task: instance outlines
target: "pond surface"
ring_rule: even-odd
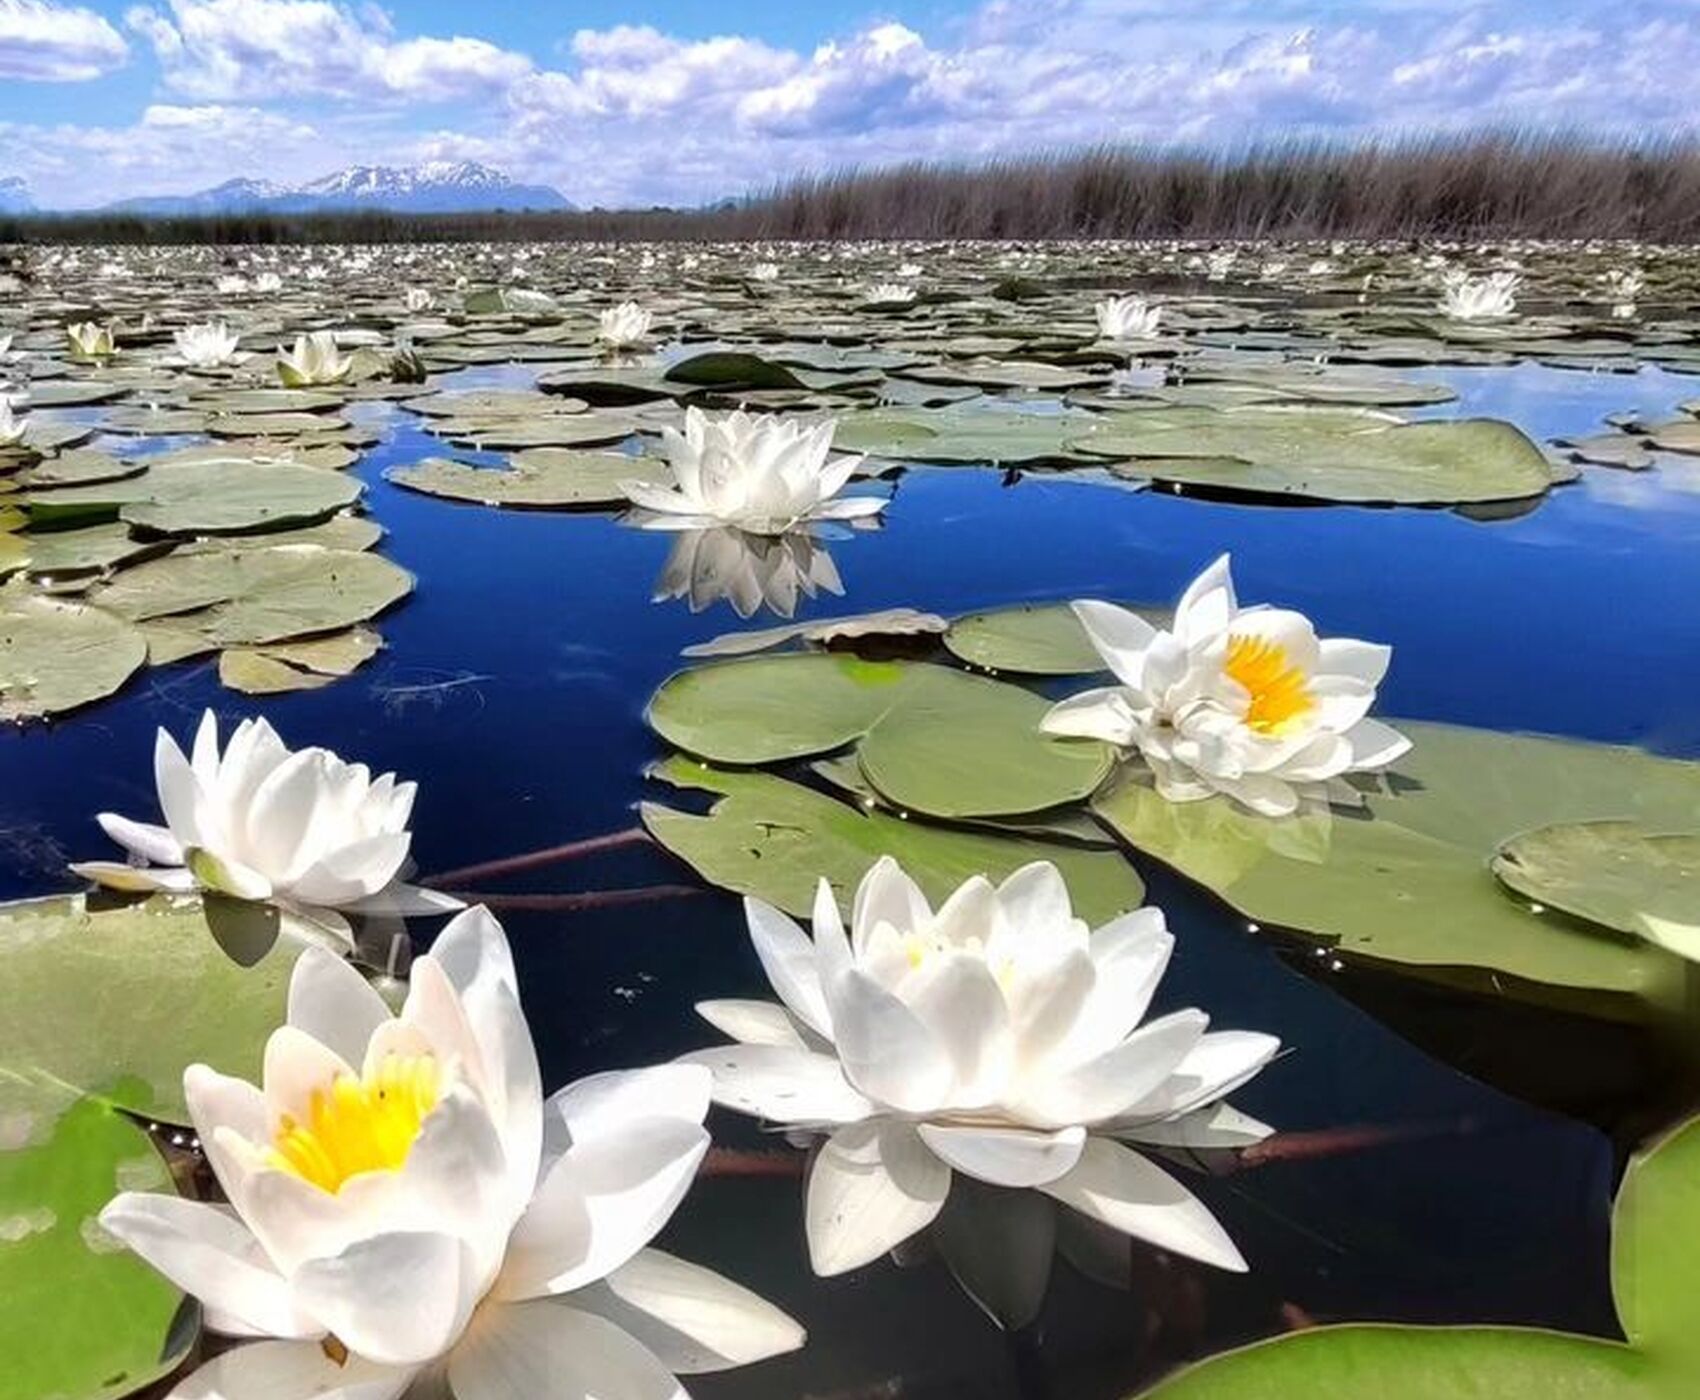
[[[1280,1131],[1280,1150],[1218,1174],[1184,1174],[1253,1263],[1250,1275],[1230,1276],[1080,1231],[1008,1259],[1012,1272],[1050,1271],[1039,1320],[1011,1335],[984,1315],[925,1238],[847,1278],[812,1279],[802,1239],[800,1156],[733,1115],[716,1113],[717,1157],[660,1243],[744,1282],[797,1316],[811,1333],[805,1352],[691,1385],[699,1396],[1118,1397],[1186,1359],[1315,1320],[1501,1321],[1616,1335],[1606,1267],[1610,1200],[1626,1149],[1693,1098],[1679,1054],[1646,1034],[1504,1005],[1493,1024],[1467,999],[1332,966],[1329,959],[1257,936],[1198,887],[1139,860],[1179,942],[1155,1011],[1202,1004],[1217,1024],[1269,1030],[1292,1049],[1234,1099]],[[1231,550],[1241,595],[1304,610],[1323,633],[1390,642],[1396,657],[1377,709],[1385,715],[1638,744],[1667,755],[1700,757],[1700,461],[1668,456],[1646,474],[1592,467],[1515,519],[1473,520],[1453,511],[1253,505],[1041,474],[916,466],[898,482],[882,528],[825,542],[844,592],[801,601],[799,619],[909,606],[951,615],[1000,604],[1090,596],[1165,602],[1217,553]],[[384,468],[441,452],[409,416],[374,407],[386,437],[357,467],[388,556],[419,576],[417,592],[383,621],[386,651],[350,679],[312,693],[249,701],[220,688],[210,662],[152,669],[117,698],[48,725],[0,733],[0,896],[73,889],[64,862],[106,853],[95,811],[152,812],[151,744],[157,726],[185,737],[208,705],[228,721],[264,712],[291,744],[313,743],[422,781],[413,848],[423,876],[634,827],[645,765],[664,752],[641,718],[647,696],[683,663],[680,649],[744,625],[728,605],[653,599],[675,537],[627,528],[610,516],[484,510],[406,492],[384,481]],[[474,883],[495,899],[519,957],[521,983],[550,1088],[592,1070],[654,1062],[718,1039],[691,1011],[699,998],[767,995],[735,897],[708,889],[664,851],[636,844]],[[1536,439],[1596,431],[1603,414],[1628,408],[1666,417],[1694,382],[1656,369],[1596,376],[1530,365],[1409,371],[1454,386],[1459,401],[1418,415],[1507,418]],[[549,908],[546,896],[655,886],[698,891],[608,907]],[[443,386],[525,386],[532,371],[507,367],[438,377]]]

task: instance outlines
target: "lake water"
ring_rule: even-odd
[[[1230,1172],[1187,1176],[1253,1265],[1236,1277],[1070,1231],[1009,1266],[1050,1275],[1039,1321],[1008,1335],[985,1316],[926,1242],[842,1279],[812,1278],[801,1230],[801,1155],[730,1114],[715,1114],[718,1157],[660,1243],[755,1287],[808,1326],[805,1352],[691,1384],[700,1397],[1012,1396],[1110,1400],[1185,1359],[1313,1319],[1488,1320],[1615,1334],[1607,1274],[1608,1210],[1625,1149],[1697,1095],[1681,1054],[1646,1035],[1540,1012],[1500,1009],[1491,1038],[1468,1002],[1357,972],[1253,935],[1206,893],[1140,860],[1179,940],[1156,1010],[1205,1005],[1216,1024],[1272,1031],[1292,1050],[1234,1099],[1282,1131],[1280,1153]],[[1487,522],[1445,511],[1253,506],[989,469],[913,468],[900,479],[882,528],[828,543],[845,595],[804,602],[800,619],[905,605],[950,615],[997,604],[1087,596],[1166,601],[1213,556],[1231,549],[1241,596],[1303,609],[1325,634],[1362,636],[1394,645],[1382,714],[1640,744],[1667,755],[1700,757],[1700,459],[1670,457],[1645,474],[1591,467],[1519,518]],[[228,720],[264,712],[292,744],[316,743],[421,781],[413,847],[423,876],[634,826],[645,764],[664,752],[641,719],[645,701],[690,645],[742,625],[730,608],[651,600],[674,540],[603,516],[493,511],[410,494],[384,482],[383,468],[441,451],[409,417],[379,409],[388,436],[358,467],[389,556],[419,576],[418,592],[383,620],[387,650],[352,678],[316,692],[251,702],[221,689],[209,664],[150,670],[117,699],[54,723],[0,734],[0,894],[13,897],[74,888],[65,860],[108,855],[94,812],[151,813],[153,729],[187,736],[204,706]],[[691,1012],[695,1000],[767,993],[733,896],[709,891],[603,908],[502,907],[549,1088],[596,1069],[652,1063],[719,1038]],[[1604,376],[1525,366],[1422,371],[1457,388],[1461,399],[1431,413],[1502,416],[1538,439],[1595,430],[1604,413],[1631,408],[1666,417],[1694,382],[1656,370]],[[475,885],[509,898],[701,883],[664,851],[634,844]],[[444,377],[445,385],[525,384],[531,372],[503,368]]]

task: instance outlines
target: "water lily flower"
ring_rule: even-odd
[[[899,266],[895,274],[898,278],[907,279],[915,279],[923,275],[925,269],[922,264],[914,262],[905,262]]]
[[[1522,279],[1514,272],[1500,271],[1481,278],[1473,278],[1461,272],[1454,271],[1444,276],[1438,308],[1443,315],[1453,319],[1466,321],[1504,319],[1515,313],[1515,292]]]
[[[417,313],[430,309],[434,304],[435,299],[433,295],[428,289],[420,287],[409,287],[404,294],[404,305],[406,310],[411,313]]]
[[[1616,303],[1633,303],[1645,288],[1645,277],[1638,268],[1613,268],[1604,273],[1601,279],[1609,299]]]
[[[723,598],[744,621],[764,609],[783,619],[793,618],[800,598],[812,599],[822,592],[841,597],[845,588],[828,549],[804,530],[780,535],[757,535],[729,528],[683,530],[676,538],[651,598],[655,603],[686,598],[692,613],[699,613]]]
[[[21,448],[25,445],[29,430],[27,416],[15,414],[11,403],[4,394],[0,394],[0,450]]]
[[[221,295],[239,295],[245,293],[249,290],[249,284],[246,278],[238,274],[231,274],[218,277],[215,282],[215,290]]]
[[[776,282],[780,276],[780,269],[777,263],[768,261],[755,264],[751,267],[749,275],[751,280],[758,283],[769,283]]]
[[[1077,601],[1072,609],[1119,685],[1080,693],[1051,708],[1040,725],[1048,734],[1098,739],[1143,754],[1160,794],[1171,801],[1195,801],[1221,792],[1264,816],[1290,816],[1322,785],[1346,773],[1382,769],[1408,751],[1411,743],[1389,726],[1367,717],[1391,658],[1391,648],[1361,641],[1317,638],[1312,622],[1294,610],[1238,607],[1227,554],[1223,555],[1190,584],[1176,610],[1171,630],[1161,630],[1135,613],[1100,600]]]
[[[671,488],[640,481],[623,482],[621,488],[633,503],[663,518],[655,523],[664,528],[684,529],[728,525],[754,534],[779,535],[806,521],[845,520],[876,515],[886,503],[878,497],[835,498],[862,460],[859,456],[830,457],[836,424],[831,418],[808,424],[793,419],[737,411],[713,417],[693,407],[686,410],[684,433],[669,427],[662,430],[668,466],[675,481]]]
[[[871,305],[911,305],[916,299],[917,293],[914,287],[898,283],[881,283],[870,286],[866,295],[866,302]]]
[[[335,931],[339,922],[325,912],[424,914],[460,909],[459,901],[400,882],[410,847],[409,823],[417,786],[387,773],[374,778],[365,764],[350,764],[323,747],[290,751],[265,719],[243,720],[221,754],[216,715],[205,712],[188,758],[165,729],[157,733],[154,761],[156,787],[165,825],[154,825],[103,812],[97,818],[106,834],[143,863],[95,862],[74,864],[71,870],[104,886],[125,891],[189,892],[198,888],[244,900],[272,901],[316,915]]]
[[[115,352],[115,341],[112,326],[91,322],[81,322],[68,325],[66,331],[69,347],[73,358],[83,360],[98,360],[112,357]]]
[[[592,1076],[543,1101],[536,1051],[519,1000],[512,955],[500,925],[481,907],[458,916],[413,966],[406,1002],[397,1016],[355,968],[316,947],[304,951],[291,976],[286,1024],[269,1038],[260,1087],[195,1064],[183,1076],[188,1110],[230,1208],[164,1195],[122,1192],[101,1211],[101,1226],[201,1303],[208,1329],[247,1340],[203,1365],[173,1394],[205,1400],[391,1400],[408,1392],[470,1400],[535,1400],[568,1395],[628,1400],[684,1396],[674,1373],[726,1369],[797,1348],[804,1334],[787,1315],[716,1274],[646,1246],[683,1200],[707,1145],[708,1072],[683,1064]]]
[[[235,360],[239,339],[223,321],[191,325],[175,332],[174,338],[178,354],[187,365],[197,368],[212,368],[230,364]]]
[[[1100,336],[1105,340],[1146,339],[1156,334],[1162,313],[1161,308],[1135,296],[1125,296],[1107,299],[1096,304],[1094,309]]]
[[[268,271],[260,274],[255,278],[253,286],[255,291],[262,294],[268,294],[280,292],[283,286],[282,276],[275,272]]]
[[[653,314],[635,302],[628,300],[614,307],[600,311],[598,318],[597,341],[615,350],[632,348],[643,344],[649,334],[653,320]]]
[[[346,378],[352,368],[352,358],[339,353],[335,336],[331,331],[318,331],[308,334],[298,335],[291,351],[277,353],[277,370],[280,381],[286,387],[303,387],[337,383]]]
[[[822,879],[814,905],[812,938],[780,911],[754,898],[744,901],[752,942],[780,1002],[703,1002],[698,1012],[740,1043],[684,1057],[713,1070],[716,1102],[775,1123],[829,1134],[810,1166],[804,1222],[813,1268],[828,1276],[861,1266],[927,1226],[944,1206],[955,1171],[996,1186],[1034,1188],[1126,1234],[1225,1269],[1245,1270],[1241,1253],[1202,1203],[1128,1142],[1194,1147],[1250,1145],[1271,1131],[1221,1101],[1269,1062],[1279,1045],[1270,1035],[1207,1031],[1208,1017],[1192,1009],[1142,1023],[1174,945],[1159,909],[1140,908],[1093,932],[1074,914],[1065,881],[1048,861],[1025,866],[996,887],[980,876],[966,882],[935,912],[913,880],[888,856],[874,865],[856,891],[848,936],[830,886]]]

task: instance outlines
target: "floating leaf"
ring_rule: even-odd
[[[934,664],[868,662],[849,656],[816,653],[755,658],[715,664],[676,674],[655,693],[647,713],[654,729],[675,746],[718,763],[755,764],[824,754],[854,742],[862,772],[898,808],[945,817],[1025,814],[1083,798],[1097,788],[1112,766],[1112,750],[1096,742],[1052,739],[1038,730],[1048,702],[1021,688]]]
[[[354,671],[382,649],[382,638],[370,628],[360,627],[303,641],[280,643],[261,648],[230,648],[219,656],[219,679],[226,687],[247,694],[268,694],[319,688]]]
[[[944,632],[949,625],[941,616],[900,607],[854,616],[813,620],[764,629],[729,633],[685,648],[682,654],[694,658],[726,657],[751,654],[784,646],[793,641],[828,642],[841,639],[874,636],[911,636]]]
[[[27,720],[65,712],[115,693],[147,660],[147,646],[141,634],[123,618],[82,603],[36,595],[13,584],[0,590],[0,720]]]
[[[492,506],[538,509],[584,509],[625,505],[628,501],[621,484],[633,480],[660,484],[671,480],[664,466],[655,459],[616,453],[581,452],[539,447],[515,455],[506,468],[486,468],[436,457],[385,471],[386,479],[401,487],[431,495]]]
[[[966,615],[953,622],[943,638],[948,649],[963,661],[988,670],[1041,675],[1084,675],[1103,669],[1104,662],[1067,604],[1031,604]]]
[[[802,917],[809,915],[818,879],[828,879],[845,909],[862,875],[882,854],[896,857],[936,904],[972,875],[984,874],[996,880],[1035,860],[1051,860],[1064,872],[1078,915],[1096,926],[1142,904],[1143,882],[1119,852],[1090,850],[1065,844],[937,826],[862,809],[768,774],[720,770],[676,756],[657,766],[652,775],[675,786],[720,794],[721,800],[703,817],[648,803],[642,808],[643,822],[654,838],[712,883],[735,892],[760,897]]]
[[[1131,766],[1094,802],[1094,811],[1131,844],[1209,886],[1253,922],[1296,932],[1347,955],[1449,983],[1619,1016],[1645,1014],[1628,999],[1663,1005],[1681,993],[1681,962],[1655,948],[1524,908],[1504,895],[1487,866],[1502,840],[1537,823],[1622,819],[1668,829],[1691,821],[1700,803],[1700,764],[1663,759],[1632,749],[1421,723],[1395,722],[1414,744],[1384,780],[1366,785],[1362,809],[1314,810],[1301,822],[1255,816],[1221,797],[1175,805],[1157,796],[1138,767]]]
[[[1671,920],[1700,921],[1700,832],[1665,833],[1628,821],[1594,821],[1541,827],[1505,840],[1492,860],[1492,870],[1508,888],[1538,904],[1630,934],[1644,933],[1646,915]],[[1700,821],[1700,807],[1697,803],[1692,818]]]
[[[51,525],[115,516],[131,524],[169,534],[226,533],[279,529],[323,519],[357,500],[363,488],[358,481],[317,469],[290,463],[261,464],[242,460],[211,460],[152,466],[138,477],[94,485],[31,493],[26,500],[34,523]]]

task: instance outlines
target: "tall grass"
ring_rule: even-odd
[[[1107,148],[971,164],[917,163],[804,177],[714,208],[406,216],[362,212],[150,220],[116,215],[0,218],[0,242],[203,243],[251,244],[533,240],[705,240],[1174,238],[1178,239],[1455,238],[1635,239],[1671,243],[1700,241],[1700,143],[1693,139],[1604,142],[1563,134],[1491,134],[1464,138],[1422,138],[1355,146],[1290,141],[1214,154],[1155,148]]]

